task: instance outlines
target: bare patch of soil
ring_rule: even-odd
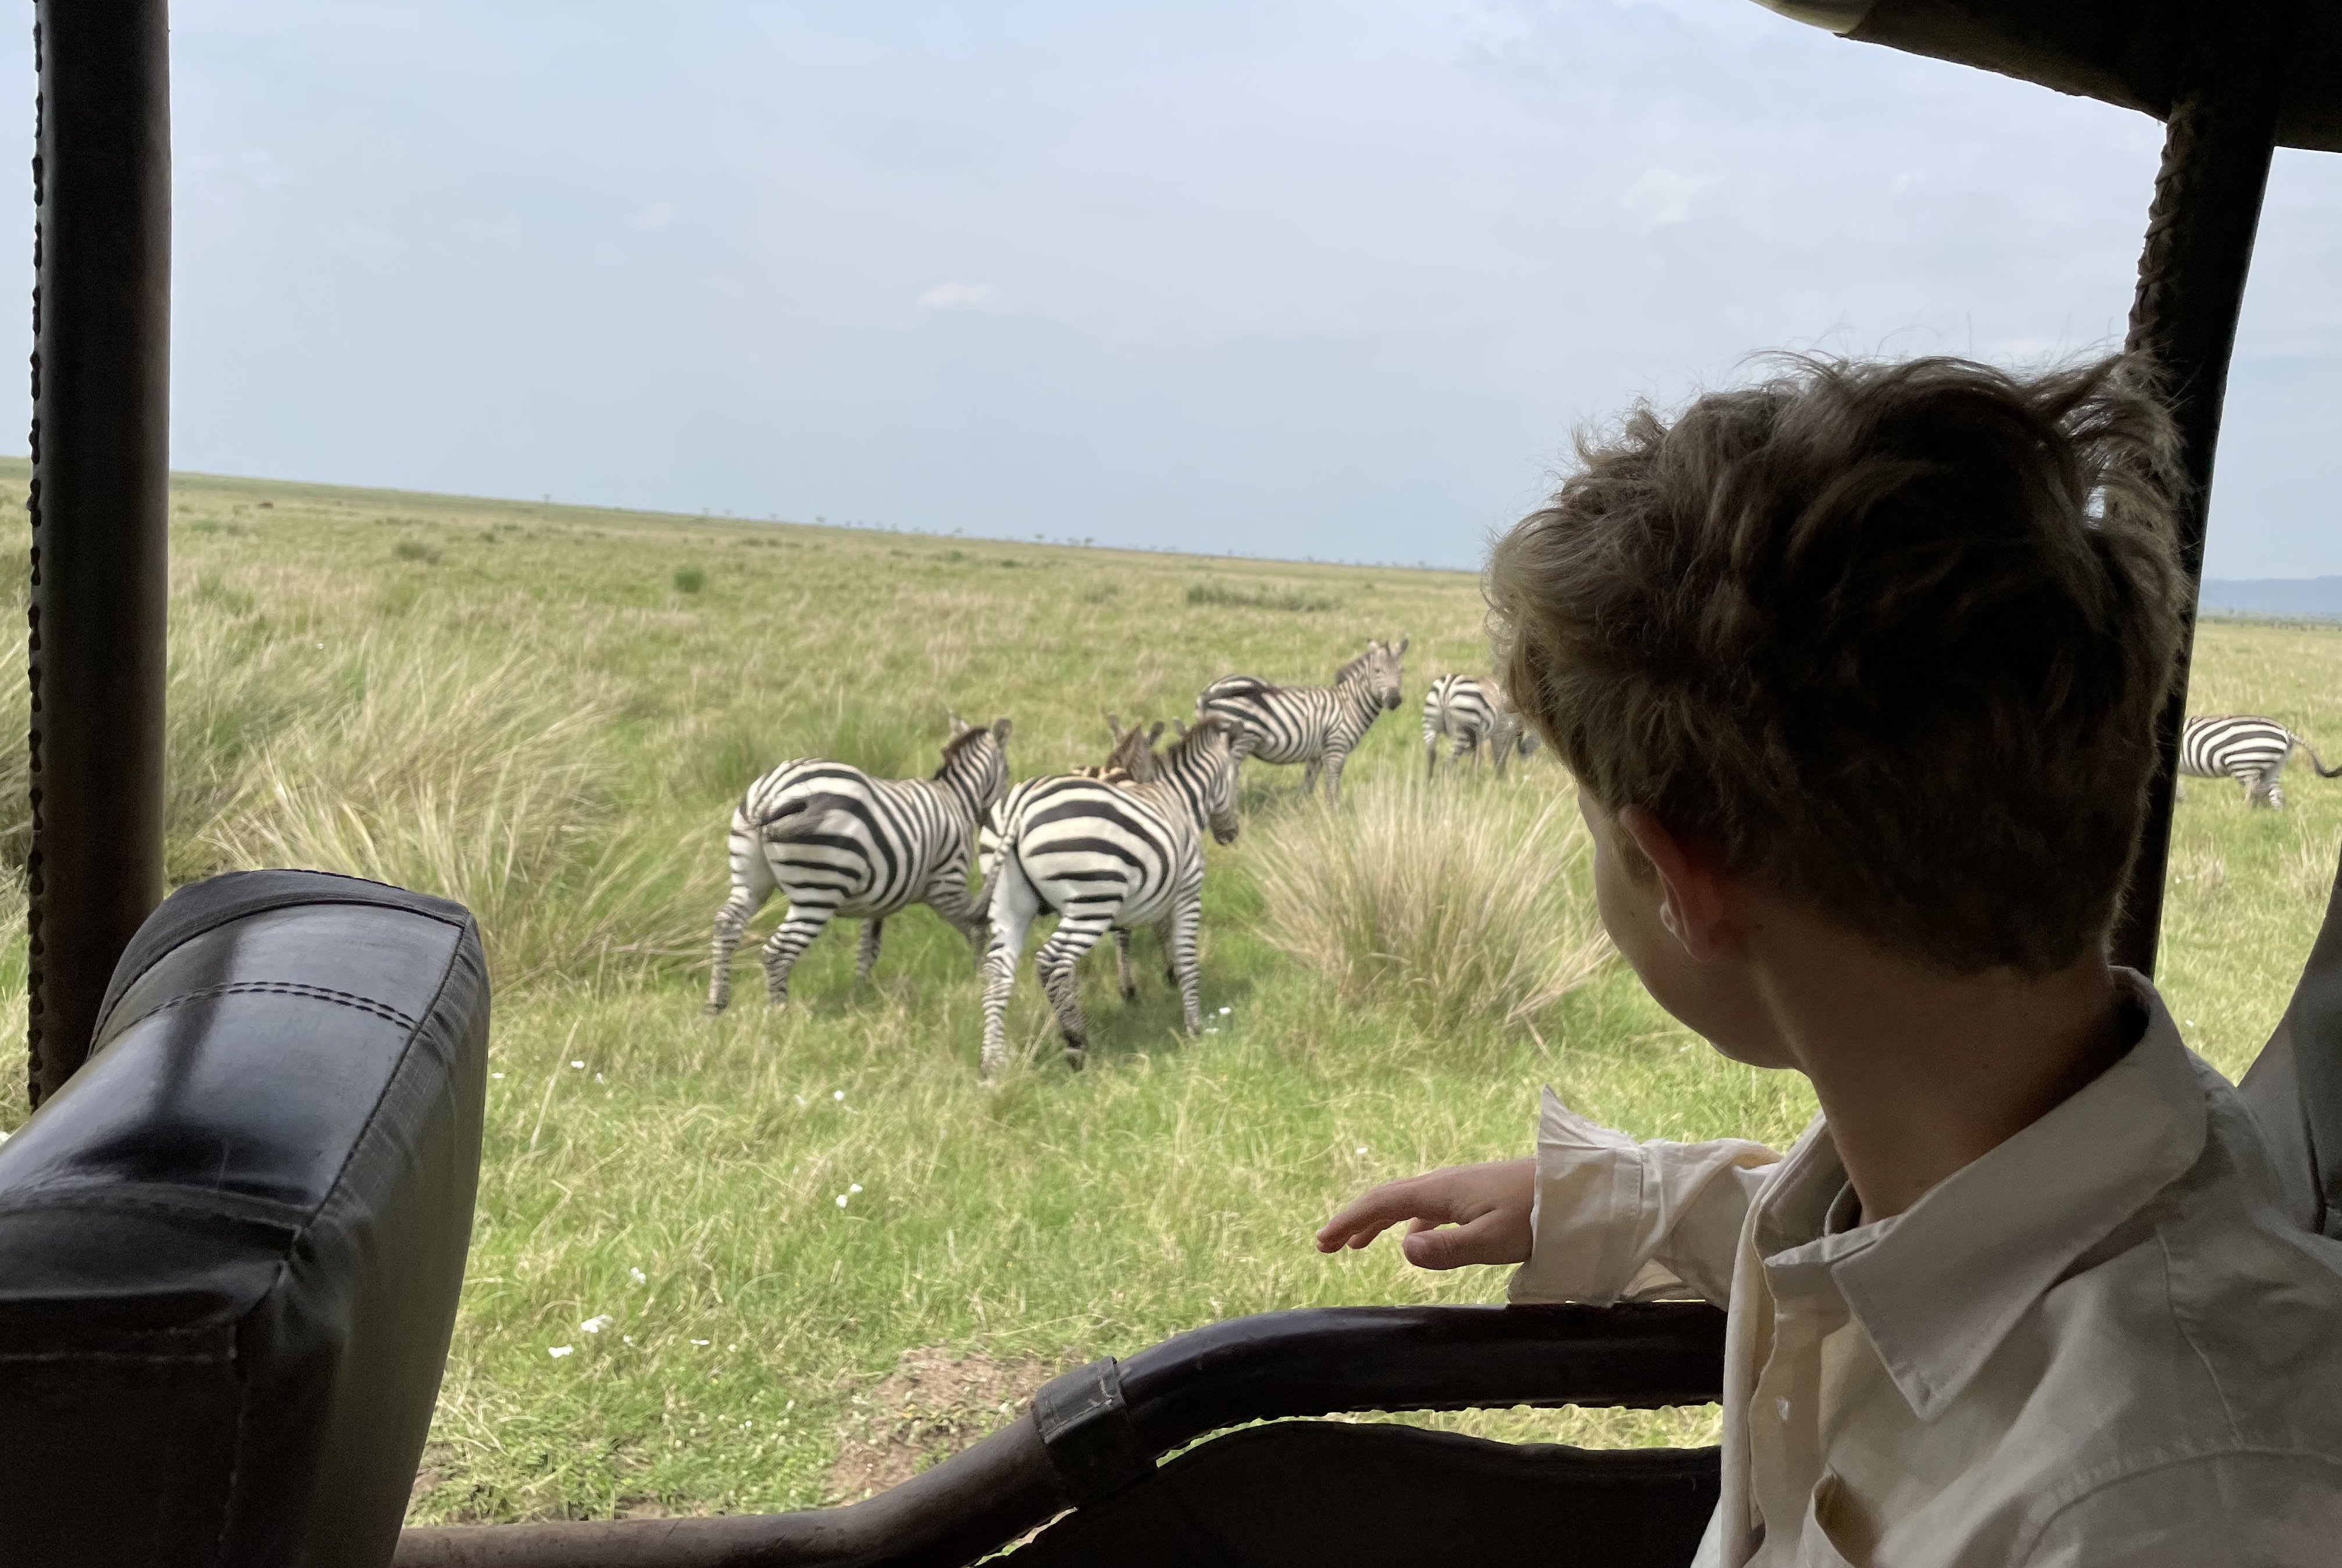
[[[901,1483],[1012,1422],[1041,1386],[1064,1368],[1034,1357],[1003,1363],[979,1351],[957,1352],[943,1345],[904,1351],[898,1369],[851,1399],[839,1427],[840,1453],[829,1474],[832,1497],[838,1504],[856,1502]]]

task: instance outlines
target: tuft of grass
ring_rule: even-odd
[[[432,564],[437,564],[442,556],[436,548],[418,540],[405,539],[398,542],[394,548],[394,554],[398,560]]]
[[[676,569],[672,577],[673,587],[678,592],[686,594],[698,594],[706,585],[706,574],[703,569],[696,566],[687,566]]]
[[[1260,609],[1289,613],[1316,613],[1339,611],[1342,602],[1335,596],[1260,584],[1238,589],[1219,582],[1191,583],[1186,591],[1186,602],[1191,605]]]
[[[1440,787],[1410,771],[1373,774],[1333,813],[1303,804],[1269,823],[1260,834],[1255,875],[1263,901],[1266,938],[1358,1006],[1398,1004],[1426,1029],[1447,1032],[1494,1020],[1509,1024],[1536,1020],[1593,976],[1610,952],[1588,895],[1588,839],[1566,793],[1546,787]]]

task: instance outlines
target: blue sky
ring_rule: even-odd
[[[2037,360],[2118,340],[2161,132],[2145,117],[1829,37],[1738,0],[1486,4],[1182,0],[1177,4],[597,4],[588,0],[180,0],[174,5],[176,184],[174,462],[215,472],[1145,545],[1465,565],[1547,484],[1574,427],[1643,394],[1666,402],[1738,375],[1749,352],[1777,346]],[[2342,366],[2342,158],[2287,153],[2278,164],[2233,384],[2210,570],[2228,577],[2342,572],[2326,467]],[[30,125],[29,40],[11,38],[20,123]]]

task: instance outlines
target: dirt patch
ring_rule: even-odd
[[[1003,1363],[979,1351],[960,1352],[936,1345],[905,1351],[897,1370],[851,1399],[839,1426],[840,1453],[829,1474],[832,1499],[838,1503],[856,1502],[901,1483],[1012,1422],[1039,1388],[1064,1367],[1035,1357]]]

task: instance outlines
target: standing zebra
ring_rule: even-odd
[[[1006,743],[1012,721],[1002,717],[988,728],[973,728],[955,716],[940,768],[929,780],[876,780],[846,764],[817,759],[786,762],[753,784],[734,813],[728,843],[733,889],[714,920],[712,978],[706,1013],[720,1014],[729,1003],[731,961],[749,920],[777,886],[788,899],[787,914],[762,954],[772,1003],[786,1006],[789,973],[797,959],[835,914],[864,919],[855,984],[866,984],[876,961],[884,921],[913,903],[924,902],[970,939],[980,957],[986,922],[982,902],[969,895],[966,878],[977,824],[1007,787]]]
[[[1213,683],[1197,697],[1198,714],[1223,718],[1236,730],[1237,760],[1252,755],[1272,764],[1306,763],[1303,794],[1313,793],[1321,767],[1326,776],[1328,804],[1337,803],[1341,774],[1347,756],[1382,711],[1400,707],[1404,654],[1409,643],[1404,636],[1396,645],[1378,640],[1336,672],[1332,686],[1285,688],[1249,675],[1229,675]]]
[[[1488,744],[1497,777],[1502,777],[1510,756],[1516,750],[1525,756],[1537,745],[1537,738],[1509,706],[1498,684],[1452,673],[1435,679],[1426,695],[1423,719],[1428,778],[1436,773],[1441,739],[1452,740],[1451,761],[1459,760],[1467,750],[1472,754],[1476,770],[1481,760],[1483,741]]]
[[[2180,774],[2196,777],[2233,777],[2244,787],[2248,805],[2282,810],[2285,800],[2278,778],[2297,745],[2307,754],[2314,770],[2322,777],[2342,776],[2342,767],[2328,770],[2310,744],[2271,718],[2247,715],[2204,715],[2187,719],[2180,746]]]
[[[1196,949],[1204,867],[1202,834],[1206,827],[1223,844],[1236,837],[1236,776],[1239,761],[1229,725],[1206,716],[1156,759],[1156,777],[1146,784],[1063,775],[1029,779],[1013,787],[995,814],[994,859],[986,869],[992,939],[985,964],[983,1076],[996,1077],[1006,1061],[1005,1014],[1029,927],[1039,914],[1055,910],[1061,920],[1036,956],[1036,967],[1064,1037],[1068,1064],[1080,1066],[1089,1040],[1077,996],[1076,964],[1105,932],[1154,924],[1168,963],[1167,978],[1180,989],[1186,1032],[1201,1027]],[[1125,998],[1131,994],[1125,956]]]

